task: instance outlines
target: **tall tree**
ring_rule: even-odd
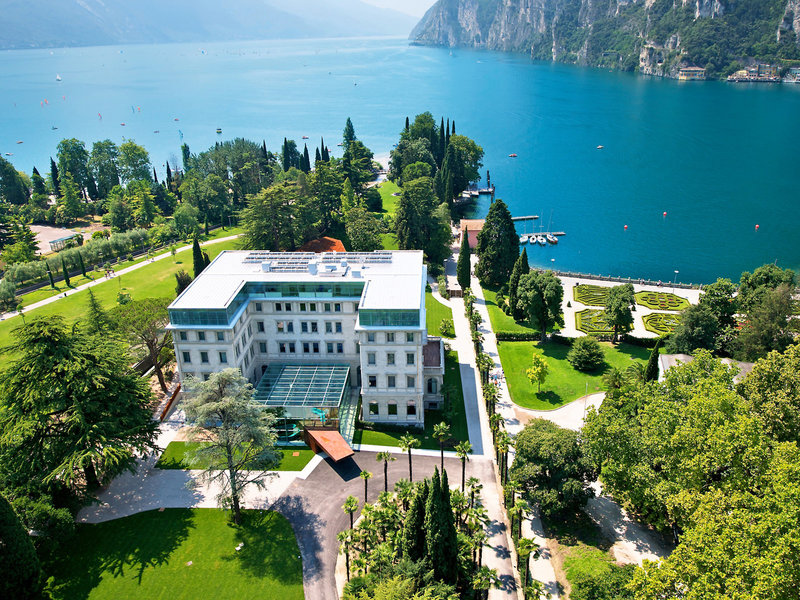
[[[120,178],[118,166],[119,154],[119,149],[113,141],[107,139],[93,143],[91,154],[88,163],[89,170],[96,183],[98,192],[101,198],[106,198],[110,192],[115,186],[120,185]],[[168,180],[170,177],[170,172],[168,167]]]
[[[355,133],[353,124],[349,116],[347,118],[343,133],[343,142],[344,150],[346,151],[351,143],[357,139]]]
[[[376,458],[377,462],[383,462],[384,476],[384,491],[388,493],[388,463],[397,459],[388,451],[382,451],[377,453]]]
[[[462,290],[464,290],[471,287],[470,278],[471,280],[471,255],[468,236],[467,232],[464,232],[457,262],[457,268],[456,270],[458,283]]]
[[[167,308],[172,301],[168,298],[146,298],[139,300],[133,300],[116,308],[113,314],[114,327],[129,341],[133,349],[140,348],[144,350],[151,363],[159,382],[160,386],[164,393],[169,392],[163,373],[163,366],[173,358],[165,356],[167,349],[171,348],[172,340],[170,333],[166,328],[169,323],[169,316]]]
[[[754,273],[744,272],[741,275],[737,299],[738,307],[742,312],[748,312],[757,306],[770,291],[778,288],[783,285],[791,287],[795,284],[795,273],[790,269],[783,269],[773,264],[767,264],[755,269]]]
[[[57,156],[59,171],[63,177],[67,172],[71,175],[81,194],[85,197],[85,191],[88,185],[89,174],[88,165],[89,154],[86,150],[84,142],[73,138],[61,140],[57,147]]]
[[[50,171],[51,183],[54,195],[58,197],[61,195],[60,188],[60,178],[58,168],[55,162],[51,156],[50,161]]]
[[[119,145],[118,169],[121,181],[125,185],[137,180],[150,181],[151,171],[151,167],[149,154],[143,146],[136,144],[133,140],[129,140]]]
[[[605,317],[609,325],[613,327],[614,340],[616,341],[620,332],[627,332],[632,328],[633,322],[633,318],[631,307],[635,303],[634,294],[634,288],[630,283],[612,287],[608,292],[605,303],[604,312]]]
[[[523,275],[530,272],[530,267],[528,261],[527,251],[525,247],[513,267],[509,281],[508,290],[508,305],[515,320],[519,320],[523,316],[517,307],[518,291],[520,279]]]
[[[412,458],[412,449],[419,448],[421,444],[420,440],[410,434],[404,434],[399,441],[399,445],[400,449],[408,454],[409,470],[409,481],[413,483]]]
[[[466,462],[469,460],[469,456],[472,452],[472,447],[469,441],[463,441],[456,445],[455,450],[462,464],[461,475],[461,492],[464,493],[465,489],[465,476]]]
[[[242,494],[249,485],[262,490],[266,484],[267,471],[275,467],[281,458],[275,447],[276,435],[273,427],[274,415],[258,407],[253,401],[254,390],[238,368],[229,368],[211,375],[208,381],[192,381],[185,392],[186,398],[184,404],[187,417],[192,426],[192,439],[201,439],[204,443],[198,445],[190,457],[190,463],[203,469],[202,479],[209,482],[215,482],[222,487],[218,500],[222,505],[230,505],[234,522],[238,524],[240,520]]]
[[[58,214],[64,223],[72,223],[84,214],[84,210],[78,194],[78,189],[70,172],[65,172],[61,178],[61,182],[60,186],[63,193],[58,206]]]
[[[23,205],[27,203],[29,192],[22,178],[11,163],[0,156],[0,203],[4,200],[13,205]]]
[[[563,324],[563,314],[561,305],[563,297],[563,288],[559,279],[550,271],[545,272],[535,271],[522,276],[519,283],[517,305],[520,311],[539,326],[542,343],[546,341],[548,328]]]
[[[243,231],[240,239],[242,248],[277,251],[294,250],[297,246],[295,239],[295,226],[297,225],[298,191],[296,186],[289,182],[283,182],[262,190],[257,194],[249,199],[247,205],[240,213],[240,221]]]
[[[6,498],[0,494],[0,558],[0,572],[4,573],[0,580],[0,597],[4,598],[24,600],[38,598],[42,587],[42,572],[40,562],[30,536],[25,529]]]
[[[363,469],[359,474],[364,482],[364,503],[366,504],[368,501],[368,482],[370,478],[374,475],[370,472]]]
[[[426,507],[428,497],[430,493],[429,488],[427,479],[418,485],[405,519],[403,530],[401,546],[403,555],[411,560],[416,562],[425,556],[426,533],[425,525]]]
[[[380,235],[381,233],[381,227],[377,218],[367,211],[362,203],[348,212],[346,222],[346,232],[350,242],[350,246],[349,250],[355,252],[370,252],[381,249],[383,247]]]
[[[515,263],[519,255],[519,240],[508,208],[502,200],[497,199],[490,207],[482,229],[478,234],[477,253],[479,259],[475,271],[482,284],[498,286],[508,282]]]
[[[205,267],[205,263],[203,257],[199,242],[199,238],[195,235],[193,241],[192,251],[193,257],[193,264],[194,278],[198,277]]]
[[[793,289],[784,284],[775,289],[768,290],[758,296],[758,300],[752,304],[738,337],[734,344],[735,349],[734,354],[739,360],[754,360],[762,357],[775,350],[782,352],[791,344],[797,331],[797,325],[793,316],[794,310]]]
[[[444,471],[444,467],[443,462],[444,458],[443,454],[444,448],[444,444],[451,436],[450,426],[445,422],[441,422],[438,424],[434,425],[433,436],[439,441],[441,460],[441,464],[440,466],[443,473]]]
[[[66,263],[64,256],[62,254],[61,259],[61,264],[63,276],[65,285],[69,288],[71,285],[69,275],[69,270]]]
[[[700,300],[700,304],[708,308],[712,314],[716,317],[720,328],[735,326],[735,320],[734,316],[737,311],[735,295],[736,288],[732,282],[728,279],[719,278],[712,284],[705,286]]]
[[[674,330],[666,343],[666,352],[671,353],[692,353],[697,349],[707,349],[711,350],[715,348],[717,336],[719,332],[719,322],[708,306],[699,304],[690,306],[682,312],[680,322]]]
[[[102,306],[95,296],[92,289],[90,288],[87,290],[88,296],[86,311],[85,323],[88,332],[94,334],[103,334],[108,332],[111,328],[111,320],[107,312]]]
[[[651,351],[646,368],[644,378],[645,382],[657,380],[659,375],[659,361],[660,349],[663,343],[663,338],[658,338],[654,346]]]
[[[301,165],[301,170],[306,173],[310,172],[311,168],[310,157],[308,149],[307,144],[304,144],[304,148]]]

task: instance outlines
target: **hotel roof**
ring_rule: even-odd
[[[370,253],[348,253],[334,252],[320,253],[249,251],[224,251],[204,270],[170,306],[171,309],[226,309],[246,283],[254,282],[277,283],[315,283],[326,284],[363,282],[365,286],[361,298],[360,309],[421,309],[423,298],[420,290],[423,283],[424,264],[422,250],[378,251]]]

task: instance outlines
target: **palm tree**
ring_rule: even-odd
[[[468,455],[472,453],[472,447],[469,441],[463,441],[457,444],[455,448],[457,455],[460,459],[462,464],[462,473],[461,490],[463,494],[465,490],[465,466],[468,459]]]
[[[443,461],[444,456],[443,455],[444,442],[451,437],[450,428],[448,424],[444,422],[434,425],[433,432],[433,437],[439,440],[441,456],[441,471],[444,472]]]
[[[383,461],[384,465],[385,492],[388,492],[388,462],[396,460],[396,458],[388,451],[382,451],[377,453],[376,460],[377,462]]]
[[[644,383],[646,380],[646,367],[644,363],[634,362],[625,371],[625,376],[628,381],[633,384],[640,383]]]
[[[602,378],[604,383],[609,390],[613,390],[621,388],[625,382],[623,374],[620,370],[615,368],[611,368],[608,372],[604,374]]]
[[[470,490],[470,495],[469,508],[472,509],[475,505],[475,498],[476,494],[480,492],[483,487],[479,479],[474,477],[470,477],[467,481],[467,485]]]
[[[340,552],[345,553],[346,563],[346,572],[347,580],[350,581],[350,545],[352,541],[352,530],[345,530],[347,531],[342,531],[337,534],[337,538],[340,544]]]
[[[399,446],[402,451],[408,453],[409,469],[409,481],[413,483],[412,468],[412,449],[420,447],[421,443],[419,439],[410,434],[404,434],[399,441]]]
[[[516,502],[516,492],[520,491],[521,487],[518,481],[514,480],[510,480],[505,483],[504,490],[507,497],[507,503],[509,501],[510,508],[514,506]]]
[[[360,472],[360,476],[364,481],[364,500],[365,504],[367,503],[368,487],[368,480],[374,475],[368,471],[363,470]]]
[[[488,536],[483,529],[479,529],[473,533],[471,538],[473,549],[473,555],[472,553],[473,562],[475,562],[476,568],[480,568],[482,561],[482,554],[483,548],[488,541]]]
[[[491,569],[485,566],[481,566],[475,573],[472,580],[472,585],[473,589],[480,592],[479,597],[485,600],[488,598],[488,592],[490,588],[499,586],[500,580],[495,569]]]
[[[409,480],[402,478],[396,482],[394,488],[395,492],[404,512],[408,511],[408,504],[414,492],[414,486]]]
[[[498,461],[500,469],[501,484],[505,485],[507,480],[508,468],[508,452],[512,444],[511,436],[505,431],[503,431],[498,434],[497,445],[499,455],[498,457]]]
[[[520,538],[517,543],[517,550],[519,561],[524,564],[523,589],[527,588],[528,584],[530,567],[529,562],[531,555],[535,556],[538,551],[539,547],[533,540],[526,538]],[[518,569],[521,567],[518,563]]]
[[[522,524],[528,511],[530,507],[528,503],[525,499],[518,499],[514,508],[517,509],[518,514],[517,531],[517,537],[520,538],[522,537]]]
[[[497,436],[500,430],[500,426],[504,421],[503,416],[495,412],[493,412],[489,418],[490,429],[492,434],[493,440],[496,444],[497,440]]]
[[[349,514],[350,520],[350,529],[353,530],[354,520],[354,513],[358,508],[358,500],[354,496],[350,495],[346,498],[342,508],[345,512]]]

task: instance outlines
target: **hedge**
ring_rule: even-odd
[[[495,334],[497,341],[536,341],[540,340],[541,336],[539,333],[509,331],[499,331]]]

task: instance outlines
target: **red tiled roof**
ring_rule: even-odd
[[[312,252],[316,253],[331,252],[347,252],[342,242],[337,239],[329,237],[322,237],[315,240],[310,241],[297,250],[303,252]]]

